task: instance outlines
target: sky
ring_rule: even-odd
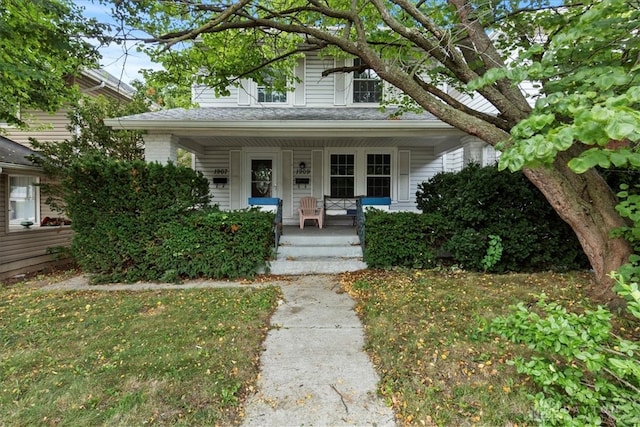
[[[135,80],[144,80],[138,70],[147,68],[160,69],[161,67],[157,64],[152,63],[148,57],[143,53],[136,51],[136,44],[132,41],[122,45],[113,44],[99,49],[102,56],[101,67],[127,84]],[[101,22],[114,23],[110,15],[110,5],[103,5],[94,3],[90,0],[73,0],[76,4],[84,8],[84,15],[88,17],[93,17]]]

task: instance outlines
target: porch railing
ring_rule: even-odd
[[[275,242],[274,255],[277,256],[278,249],[279,245],[280,236],[282,235],[283,227],[283,211],[282,207],[283,203],[282,199],[278,199],[278,201],[275,218],[274,219],[274,232]]]
[[[283,202],[282,199],[274,197],[251,197],[247,200],[250,207],[257,207],[265,211],[275,212],[275,215],[273,225],[274,239],[275,241],[274,256],[277,256],[280,237],[282,235],[283,227],[283,213],[282,206]]]
[[[356,201],[356,215],[355,219],[360,245],[364,254],[365,248],[365,229],[364,212],[362,200],[362,197],[358,197]]]

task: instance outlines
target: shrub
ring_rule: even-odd
[[[155,238],[146,252],[146,263],[153,272],[153,276],[168,281],[173,281],[179,278],[194,278],[199,277],[224,278],[250,277],[256,274],[257,269],[266,267],[266,260],[271,255],[275,242],[272,230],[274,217],[273,213],[261,212],[256,210],[233,212],[223,212],[216,209],[201,210],[161,225],[154,235]]]
[[[574,269],[588,266],[587,261],[577,239],[569,226],[558,217],[541,193],[520,173],[500,172],[493,166],[483,167],[471,164],[458,173],[440,173],[418,187],[417,204],[426,216],[433,216],[442,222],[438,227],[439,235],[433,240],[443,243],[439,248],[451,253],[456,261],[465,268],[473,270],[488,270],[496,272],[553,269]],[[496,242],[500,238],[501,254],[497,257]],[[493,254],[492,262],[487,262],[489,253]]]
[[[518,304],[511,315],[494,319],[492,329],[499,334],[515,342],[526,345],[536,353],[530,359],[518,358],[512,361],[519,373],[525,374],[539,386],[541,391],[532,398],[536,408],[535,420],[542,425],[580,426],[589,425],[612,425],[625,426],[640,425],[640,343],[619,337],[612,331],[612,312],[602,307],[579,314],[569,312],[559,304],[546,301],[543,294],[535,309],[527,307],[522,303]],[[629,312],[637,322],[640,318],[640,293],[637,283],[626,284],[622,275],[614,274],[620,295],[627,299]]]
[[[86,271],[95,274],[94,281],[117,281],[130,282],[140,280],[176,281],[186,277],[234,278],[254,275],[257,268],[264,267],[273,247],[273,214],[254,211],[225,213],[209,206],[209,185],[203,175],[188,168],[140,161],[120,161],[97,157],[87,157],[75,163],[63,183],[67,208],[74,231],[72,250],[80,266]]]
[[[365,240],[364,259],[369,268],[388,268],[392,266],[400,266],[416,268],[423,268],[435,266],[435,253],[434,249],[437,225],[433,217],[407,212],[390,213],[373,209],[365,212]]]

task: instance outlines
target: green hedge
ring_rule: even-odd
[[[275,242],[273,232],[274,214],[256,210],[232,212],[223,212],[215,209],[192,213],[181,218],[161,225],[155,234],[153,244],[147,252],[146,258],[155,275],[166,281],[173,281],[177,278],[194,278],[199,277],[224,278],[253,277],[258,269],[266,267],[266,259],[271,256]]]
[[[157,280],[174,281],[184,277],[196,277],[201,276],[214,278],[248,276],[254,274],[256,266],[263,266],[271,254],[273,214],[252,211],[232,213],[223,213],[209,206],[210,201],[208,180],[200,173],[187,168],[140,161],[125,161],[109,160],[102,157],[82,158],[72,165],[68,176],[63,181],[66,207],[75,233],[72,244],[72,253],[83,270],[94,274],[95,281],[120,281]]]
[[[399,212],[391,213],[373,209],[365,212],[365,239],[364,260],[370,268],[388,268],[394,266],[401,266],[413,268],[427,268],[435,266],[437,232],[438,224],[434,217],[407,212]]]
[[[559,270],[583,268],[589,264],[573,231],[555,212],[537,188],[530,183],[522,173],[501,172],[494,166],[482,167],[472,164],[457,173],[440,173],[418,187],[417,203],[424,215],[436,218],[430,222],[438,222],[438,236],[436,240],[442,243],[440,248],[451,253],[455,261],[470,270],[487,270],[486,259],[491,239],[498,235],[502,251],[500,257],[492,262],[489,269],[496,272],[511,271]]]

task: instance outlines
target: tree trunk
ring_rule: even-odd
[[[627,225],[615,209],[618,201],[603,177],[595,169],[582,174],[576,174],[567,167],[568,161],[577,155],[576,150],[558,153],[552,167],[547,168],[525,169],[524,172],[533,184],[542,192],[559,216],[571,226],[577,236],[594,272],[597,288],[594,293],[603,301],[607,301],[615,296],[612,290],[614,282],[608,275],[628,261],[632,251],[630,244],[624,239],[609,237],[613,229]]]

